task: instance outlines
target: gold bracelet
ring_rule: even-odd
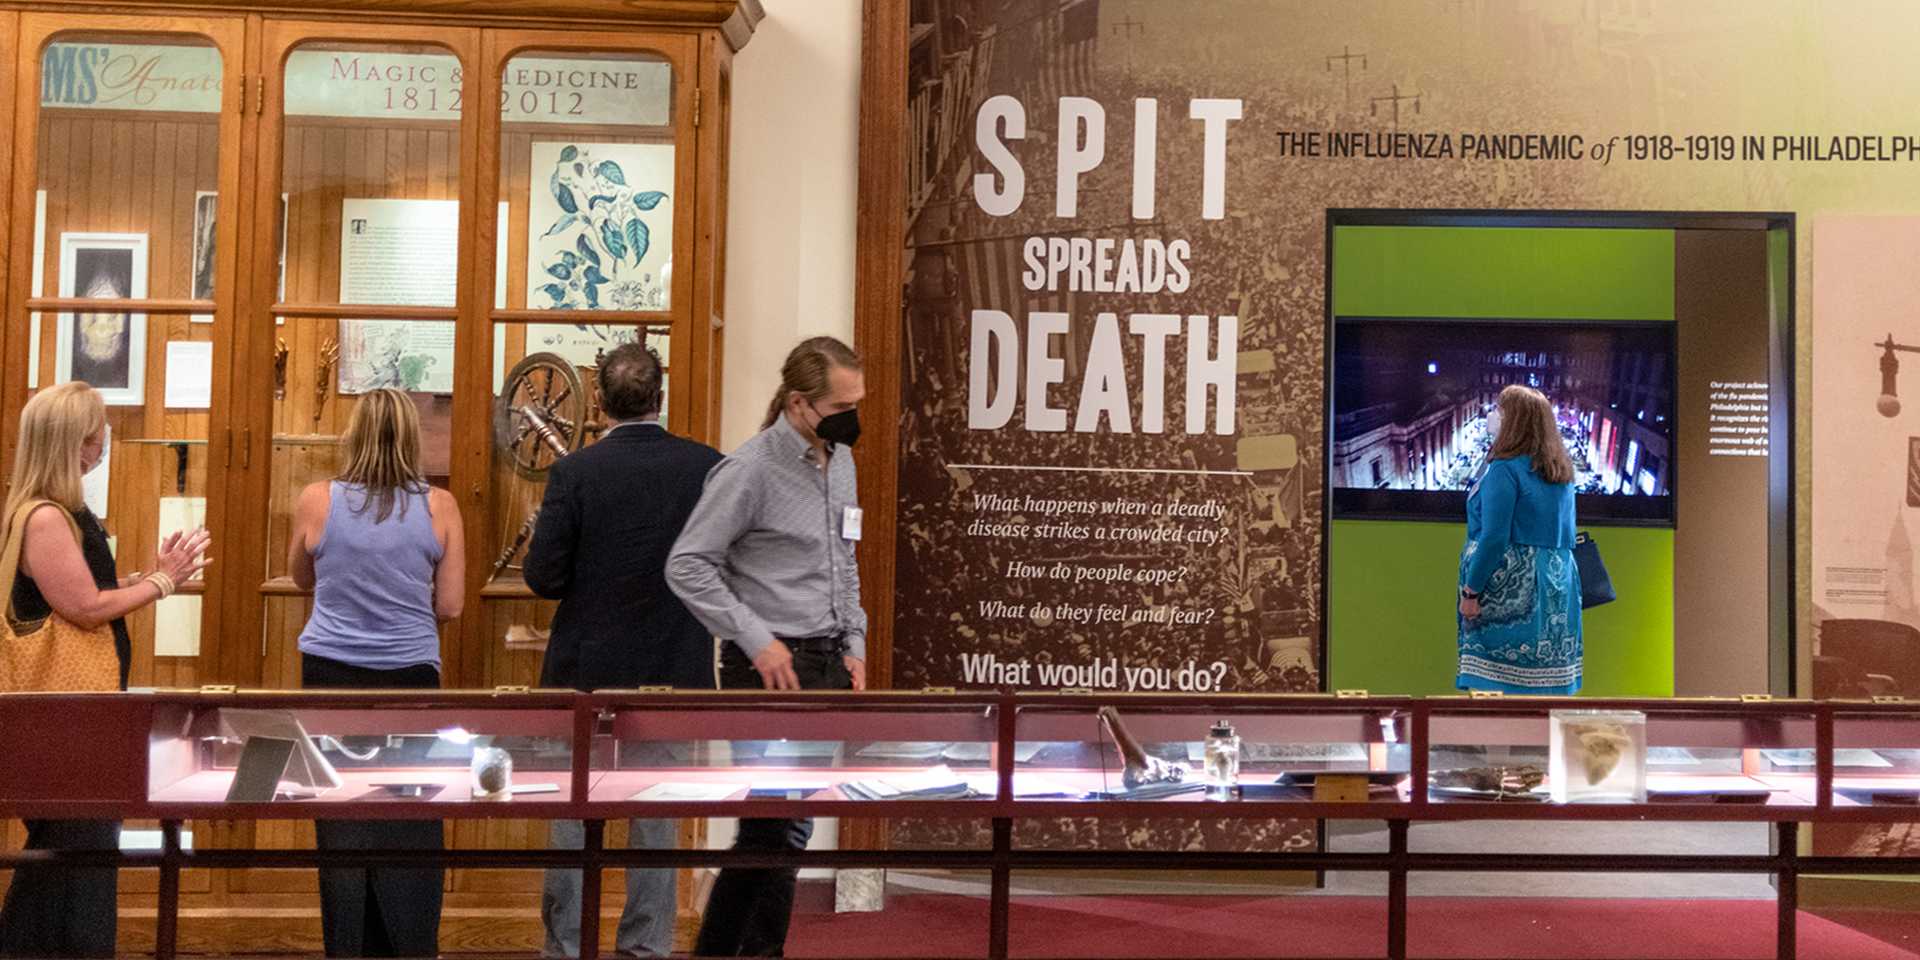
[[[145,582],[152,583],[160,592],[159,599],[164,599],[176,592],[177,586],[170,576],[161,571],[157,571],[148,575],[144,578]]]

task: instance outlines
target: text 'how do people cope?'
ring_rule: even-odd
[[[1115,658],[1099,658],[1083,663],[1061,663],[1029,660],[1003,661],[991,654],[961,653],[962,677],[965,683],[1018,688],[1066,689],[1081,688],[1101,690],[1206,692],[1220,689],[1229,667],[1223,660],[1204,665],[1192,660],[1177,668],[1122,664]]]

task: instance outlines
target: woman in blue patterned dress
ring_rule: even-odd
[[[1551,404],[1539,391],[1516,385],[1503,389],[1495,409],[1494,439],[1485,474],[1467,500],[1467,539],[1460,561],[1457,688],[1562,695],[1578,692],[1582,676],[1581,601],[1579,578],[1572,552],[1576,537],[1572,463],[1558,430]]]

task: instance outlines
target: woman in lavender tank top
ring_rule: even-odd
[[[419,413],[408,394],[383,387],[360,396],[343,440],[345,466],[335,480],[309,485],[299,496],[292,522],[288,567],[296,584],[313,592],[312,611],[301,637],[303,687],[357,689],[440,686],[439,624],[461,615],[464,542],[458,508],[450,492],[428,485],[420,471]],[[321,868],[323,938],[328,957],[435,956],[444,882],[442,868]],[[445,841],[438,821],[317,821],[315,838],[320,849],[440,849]]]

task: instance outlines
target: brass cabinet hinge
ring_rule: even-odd
[[[697,129],[701,126],[702,120],[703,96],[703,92],[700,87],[696,87],[694,92],[693,115],[693,127]]]

